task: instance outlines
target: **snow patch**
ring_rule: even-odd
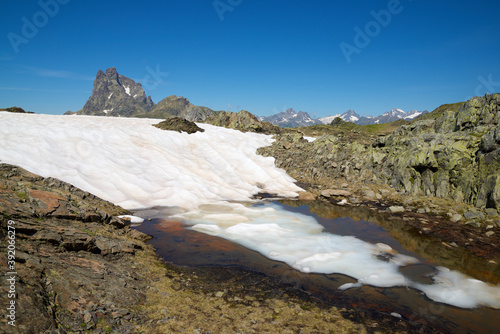
[[[413,119],[421,115],[423,113],[421,112],[417,112],[419,111],[415,112],[411,114],[404,117],[406,119]]]
[[[271,203],[252,207],[241,204],[227,203],[222,211],[219,208],[217,216],[213,214],[213,208],[203,208],[198,211],[174,215],[192,226],[194,230],[223,238],[252,249],[273,260],[284,262],[293,268],[306,273],[340,273],[355,278],[357,282],[344,284],[339,288],[343,290],[364,285],[383,287],[401,286],[414,288],[421,291],[432,300],[464,308],[472,308],[482,305],[500,308],[500,287],[490,285],[446,268],[437,267],[433,277],[434,284],[422,284],[411,280],[400,272],[399,267],[419,263],[418,259],[398,253],[389,246],[381,243],[375,245],[351,236],[341,236],[324,232],[323,227],[311,216],[284,210],[277,205]],[[223,218],[227,214],[227,219]]]
[[[118,218],[124,218],[129,219],[131,223],[136,224],[140,224],[144,222],[144,219],[136,216],[130,215],[121,215],[123,216],[118,216]]]
[[[324,124],[329,124],[337,117],[339,117],[343,114],[335,114],[337,115],[328,116],[317,119],[320,121]]]
[[[125,93],[130,96],[131,95],[130,92],[130,87],[128,86],[124,86]]]
[[[56,177],[127,209],[143,208],[155,206],[175,206],[191,210],[202,204],[227,200],[248,201],[258,192],[266,192],[294,198],[301,189],[293,184],[294,180],[283,171],[274,166],[274,158],[257,155],[256,150],[273,142],[272,136],[217,127],[205,124],[197,124],[206,131],[190,134],[160,130],[150,125],[158,123],[158,119],[148,119],[86,116],[66,117],[61,115],[23,114],[1,113],[0,118],[0,156],[3,162],[17,165],[45,177]]]

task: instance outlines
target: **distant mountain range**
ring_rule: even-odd
[[[172,116],[177,116],[192,121],[205,121],[208,117],[221,113],[206,107],[193,105],[185,98],[174,95],[166,97],[157,104],[152,101],[151,97],[147,96],[141,84],[125,76],[119,74],[114,66],[104,71],[98,70],[94,83],[92,93],[82,109],[76,112],[66,112],[67,115],[75,114],[82,115],[109,116],[132,117],[165,118]],[[422,114],[427,113],[414,110],[406,112],[400,109],[394,109],[376,117],[367,117],[361,116],[351,109],[343,113],[324,117],[317,119],[312,118],[307,112],[301,111],[297,112],[291,108],[277,114],[267,117],[259,117],[259,120],[269,122],[280,127],[299,127],[320,124],[330,124],[337,116],[345,121],[361,125],[387,123],[401,119],[410,120]]]
[[[275,125],[282,127],[297,127],[308,126],[318,124],[323,124],[320,120],[316,119],[312,119],[308,113],[303,111],[295,112],[295,110],[290,108],[284,111],[274,115],[267,117],[259,117],[259,120],[269,122]]]
[[[351,122],[355,123],[359,121],[362,117],[355,112],[354,110],[350,109],[349,110],[341,114],[337,114],[320,118],[318,120],[323,124],[330,124],[334,119],[338,117],[347,122]]]
[[[418,111],[414,110],[406,112],[400,109],[395,108],[390,111],[376,117],[368,116],[369,117],[361,116],[351,109],[341,114],[337,114],[316,119],[311,118],[307,112],[300,111],[297,113],[292,108],[280,113],[267,117],[260,117],[261,120],[270,122],[281,127],[295,127],[308,126],[318,124],[329,124],[337,117],[347,122],[350,122],[361,125],[378,124],[391,122],[402,119],[409,120],[428,112],[426,111]]]

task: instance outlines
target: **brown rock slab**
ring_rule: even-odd
[[[298,198],[299,200],[304,201],[309,201],[314,200],[317,198],[311,193],[306,191],[302,191],[297,193],[299,194]]]
[[[342,189],[328,189],[321,191],[320,195],[326,198],[341,196],[339,197],[348,197],[352,195],[352,194],[350,191]]]
[[[405,208],[402,206],[391,206],[387,208],[386,211],[390,213],[394,213],[405,212]]]

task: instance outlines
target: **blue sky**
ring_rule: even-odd
[[[0,107],[7,107],[15,105],[39,113],[61,114],[68,110],[79,110],[91,94],[93,80],[98,70],[114,66],[119,73],[141,82],[155,103],[170,95],[184,96],[193,103],[217,110],[248,110],[257,115],[270,115],[288,108],[305,111],[317,117],[340,113],[352,108],[362,115],[377,115],[396,107],[406,110],[432,110],[442,104],[463,101],[473,96],[500,91],[500,3],[496,1],[433,1],[415,0],[363,1],[300,1],[220,0],[164,1],[3,0],[0,15]]]

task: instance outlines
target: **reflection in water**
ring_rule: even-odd
[[[398,217],[376,212],[366,207],[346,207],[333,205],[320,201],[308,203],[290,200],[279,201],[290,210],[315,216],[318,221],[325,227],[325,231],[341,235],[352,235],[362,240],[373,243],[380,242],[386,243],[400,253],[417,257],[423,262],[445,267],[454,270],[458,270],[480,280],[495,284],[500,283],[500,265],[490,263],[486,260],[473,254],[463,247],[450,247],[439,240],[430,236],[422,234],[414,227],[407,224]]]
[[[175,222],[156,221],[152,224],[143,224],[139,229],[156,237],[152,242],[158,249],[159,254],[168,261],[178,264],[198,266],[207,265],[236,265],[280,277],[285,282],[327,299],[338,301],[347,301],[352,305],[364,308],[370,308],[389,313],[395,312],[410,320],[440,328],[446,331],[461,332],[492,332],[500,330],[495,320],[500,315],[499,311],[486,308],[467,310],[432,302],[418,291],[405,288],[384,288],[365,285],[342,291],[338,287],[357,283],[351,277],[335,274],[320,274],[302,273],[291,269],[285,264],[267,259],[257,253],[219,238],[185,229],[183,223]],[[390,222],[387,226],[387,216],[377,214],[369,210],[351,209],[327,205],[321,206],[313,202],[309,207],[303,205],[293,208],[288,205],[284,207],[288,210],[314,216],[327,232],[342,235],[353,235],[360,239],[373,243],[381,243],[388,245],[402,255],[418,258],[421,262],[407,264],[397,269],[403,276],[423,285],[428,285],[431,281],[429,274],[436,274],[436,265],[442,265],[445,260],[455,264],[460,270],[460,261],[454,259],[456,255],[440,244],[411,230],[405,230],[402,222]],[[488,276],[486,268],[483,264],[474,264],[473,258],[469,257],[466,263],[484,276]],[[381,262],[394,260],[390,252],[379,252]],[[412,253],[412,250],[424,250],[421,254]],[[459,254],[464,250],[452,249]],[[330,216],[337,219],[324,218]]]

